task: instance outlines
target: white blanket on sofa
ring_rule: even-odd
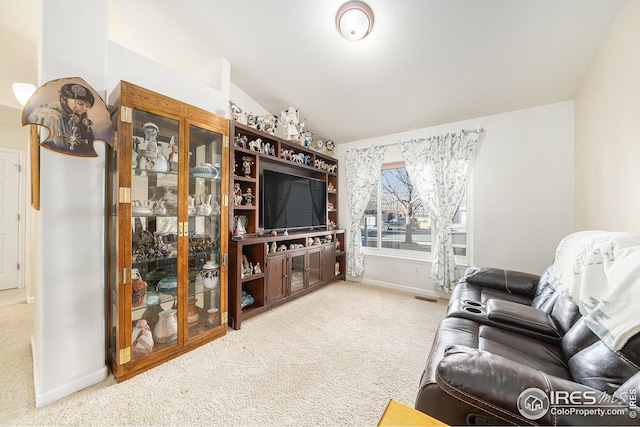
[[[620,350],[630,338],[640,331],[640,233],[607,232],[601,231],[584,231],[568,235],[558,244],[554,265],[548,281],[560,292],[569,296],[578,307],[588,326],[609,348],[615,351]]]

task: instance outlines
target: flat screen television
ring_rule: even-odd
[[[261,203],[262,222],[264,230],[303,229],[325,228],[327,223],[327,203],[326,182],[322,180],[263,169]]]

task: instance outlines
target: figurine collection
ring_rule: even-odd
[[[260,116],[256,116],[251,112],[244,112],[235,102],[229,101],[231,116],[233,120],[269,134],[275,136],[276,129],[280,126],[283,130],[286,139],[304,147],[332,156],[335,145],[334,141],[318,139],[314,142],[312,132],[303,129],[307,119],[300,120],[300,116],[299,109],[291,106],[281,111],[279,117],[271,113],[267,113]],[[275,156],[275,148],[268,143],[263,144],[260,138],[250,141],[245,135],[235,137],[235,144],[240,147],[245,148]],[[299,163],[311,166],[306,159],[295,159]],[[284,159],[282,151],[279,156]]]

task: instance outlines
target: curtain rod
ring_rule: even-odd
[[[473,132],[482,133],[484,132],[484,128],[476,128],[472,129],[462,129],[458,132],[472,133]],[[375,144],[377,146],[390,146],[399,145],[399,142],[391,142],[387,143]],[[411,140],[416,139],[428,139],[426,138],[408,138],[406,139],[401,139],[401,141]],[[457,132],[447,132],[443,134],[445,135],[450,134]],[[437,135],[431,135],[433,136],[431,137],[435,136]]]

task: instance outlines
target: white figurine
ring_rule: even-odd
[[[290,107],[286,110],[281,111],[281,116],[280,123],[284,126],[286,135],[288,140],[299,140],[299,136],[306,121],[306,119],[301,123],[299,119],[299,112],[297,108],[293,107]]]

